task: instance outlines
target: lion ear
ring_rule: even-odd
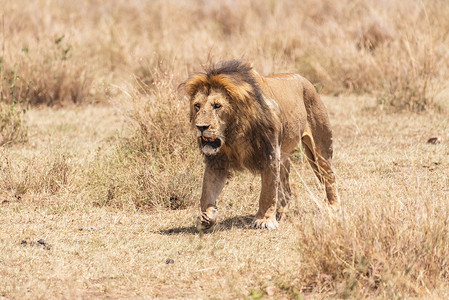
[[[192,76],[183,84],[185,92],[186,92],[189,97],[192,97],[197,91],[200,87],[206,85],[207,83],[207,76],[204,74],[199,73],[201,74],[196,74]]]

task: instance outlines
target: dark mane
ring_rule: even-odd
[[[248,76],[250,71],[252,70],[252,67],[247,63],[243,63],[242,61],[238,60],[229,60],[231,61],[226,61],[216,64],[213,65],[208,68],[206,68],[206,72],[208,76],[216,75],[220,74],[235,75],[235,73],[244,74]]]
[[[242,83],[248,83],[251,87],[250,96],[256,100],[259,104],[263,105],[265,104],[262,100],[262,95],[259,87],[254,77],[251,73],[253,69],[248,63],[245,63],[240,60],[232,60],[228,61],[224,61],[220,63],[213,65],[206,69],[206,75],[210,80],[213,76],[222,75],[226,75],[234,79],[234,85],[242,85]]]

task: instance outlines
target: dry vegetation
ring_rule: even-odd
[[[449,78],[449,7],[444,0],[412,1],[326,1],[123,1],[18,1],[3,2],[0,18],[0,298],[300,298],[356,298],[449,297],[449,145],[448,92],[442,92]],[[297,72],[309,78],[325,96],[335,134],[335,162],[343,205],[340,214],[330,216],[322,202],[323,192],[299,151],[294,157],[293,176],[295,199],[288,217],[277,232],[248,230],[247,224],[255,212],[260,179],[248,173],[232,175],[220,200],[221,222],[212,234],[198,235],[193,227],[201,187],[202,163],[189,129],[187,101],[177,87],[188,75],[213,61],[244,57],[262,73]],[[439,136],[438,144],[426,144],[429,137]]]

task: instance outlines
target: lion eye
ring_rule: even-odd
[[[218,109],[222,107],[222,105],[217,103],[215,103],[214,105],[213,103],[213,108],[216,109]]]
[[[200,108],[200,104],[198,103],[197,103],[195,105],[194,103],[194,108],[197,112]]]

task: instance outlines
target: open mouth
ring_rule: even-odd
[[[219,138],[215,139],[212,138],[208,138],[204,136],[201,136],[201,143],[203,150],[206,154],[213,154],[209,152],[216,152],[219,147],[220,147],[222,143],[220,139]]]

